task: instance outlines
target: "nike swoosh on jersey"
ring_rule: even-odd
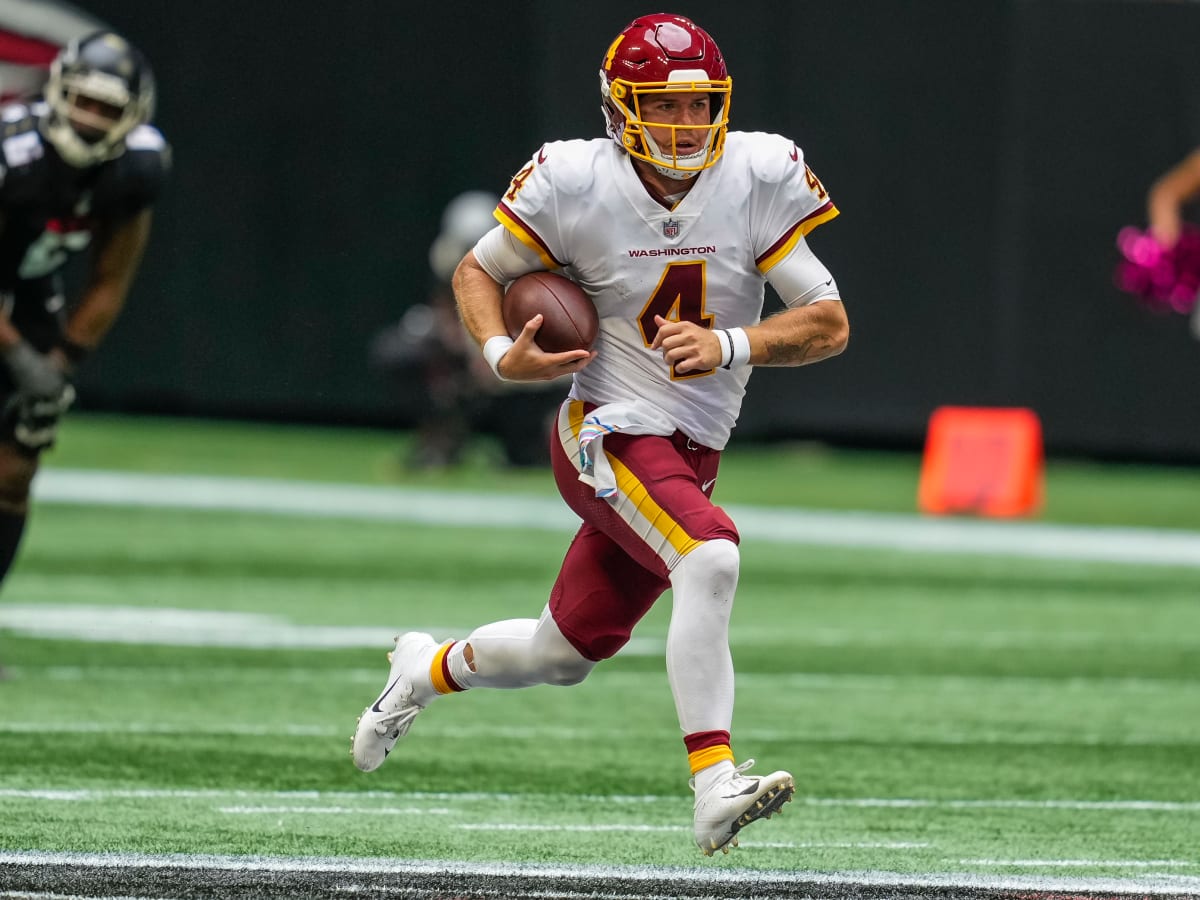
[[[707,493],[712,486],[715,482],[715,478],[707,480],[701,486],[703,492]]]

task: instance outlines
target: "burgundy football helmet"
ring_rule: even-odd
[[[681,181],[714,164],[722,154],[728,126],[731,83],[722,54],[710,35],[685,17],[669,14],[654,14],[637,18],[615,38],[604,56],[600,72],[602,103],[608,133],[629,155],[650,163],[662,174]],[[675,137],[678,130],[698,130],[696,126],[683,126],[644,120],[641,105],[647,96],[672,92],[709,93],[711,120],[703,146],[699,151],[684,156],[677,152]],[[671,130],[671,144],[660,147],[645,127]]]

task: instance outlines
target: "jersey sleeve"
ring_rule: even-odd
[[[819,225],[836,217],[839,213],[821,182],[806,162],[803,154],[796,144],[777,135],[760,135],[753,150],[752,161],[754,176],[751,217],[752,237],[756,262],[760,271],[765,274],[791,253],[799,241]]]
[[[108,170],[96,190],[96,209],[100,214],[120,219],[131,217],[154,205],[167,181],[171,167],[171,149],[158,130],[150,126],[139,126],[126,139],[126,150]]]
[[[537,255],[546,268],[551,270],[561,268],[568,263],[563,236],[557,218],[557,198],[560,188],[557,169],[561,168],[562,158],[568,154],[565,142],[554,142],[543,145],[525,166],[514,175],[495,212],[496,219],[524,246]]]

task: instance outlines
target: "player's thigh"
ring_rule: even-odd
[[[578,652],[586,658],[595,661],[609,658],[628,642],[633,629],[670,584],[667,578],[642,566],[606,534],[586,523],[575,536],[567,552],[549,599],[550,612],[559,630]]]
[[[27,510],[31,484],[38,468],[39,455],[17,444],[7,423],[0,427],[0,511],[12,514],[24,514]]]
[[[665,578],[678,562],[702,542],[720,538],[738,542],[738,531],[726,513],[712,503],[705,491],[715,479],[719,454],[701,447],[690,451],[685,442],[671,437],[614,433],[603,438],[604,451],[617,477],[617,493],[603,498],[596,497],[593,487],[579,480],[581,465],[578,436],[583,416],[583,404],[570,400],[560,409],[559,426],[552,440],[552,462],[558,490],[570,507],[588,524],[603,532],[643,567]]]

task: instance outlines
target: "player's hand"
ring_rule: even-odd
[[[661,351],[664,361],[678,373],[699,372],[715,369],[721,362],[722,353],[719,338],[713,331],[691,322],[667,320],[656,314],[655,321],[657,332],[650,348]]]
[[[16,389],[3,409],[3,420],[13,422],[14,436],[19,443],[32,450],[42,450],[54,444],[59,420],[75,400],[75,391],[62,368],[51,358],[38,352],[26,342],[22,341],[2,353],[2,358],[11,375]]]
[[[47,398],[60,396],[67,385],[67,377],[61,366],[56,364],[49,356],[38,352],[29,344],[22,340],[3,352],[2,358],[12,377],[18,392],[32,397]]]
[[[539,313],[527,321],[512,346],[500,360],[498,367],[502,376],[509,381],[549,381],[584,369],[596,355],[596,351],[574,350],[557,353],[546,353],[535,343],[536,334],[542,323],[542,317]]]

